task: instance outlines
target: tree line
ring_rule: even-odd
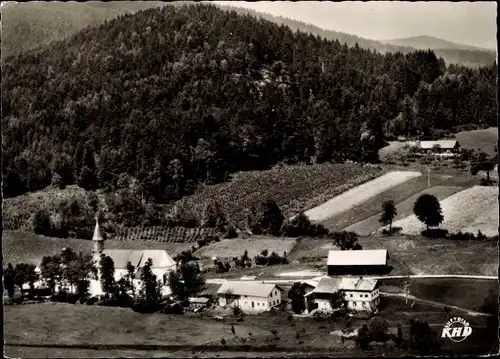
[[[196,262],[181,262],[176,270],[166,273],[166,278],[158,278],[153,271],[153,262],[150,257],[140,268],[135,268],[129,260],[126,265],[127,273],[117,280],[115,276],[115,265],[111,257],[102,254],[98,266],[94,263],[92,255],[74,252],[71,248],[65,248],[58,254],[51,256],[43,256],[38,274],[34,264],[20,263],[14,266],[10,262],[4,270],[4,287],[9,297],[13,298],[16,285],[22,290],[25,284],[29,284],[28,298],[35,298],[42,289],[34,287],[36,282],[43,283],[47,288],[52,301],[95,304],[110,306],[130,307],[139,312],[153,312],[161,309],[160,303],[163,297],[161,288],[164,284],[170,287],[172,296],[185,304],[189,297],[195,295],[204,289],[205,280]],[[98,280],[103,294],[100,299],[91,295],[90,290],[91,280]],[[139,285],[136,280],[141,280]],[[166,279],[165,283],[161,282]]]
[[[342,162],[348,159],[365,162],[377,162],[379,149],[388,135],[425,135],[434,129],[451,129],[464,124],[482,124],[496,126],[496,65],[473,69],[452,65],[448,66],[431,51],[381,54],[315,36],[251,16],[221,10],[212,5],[200,4],[195,6],[168,6],[120,16],[99,26],[89,27],[64,40],[6,59],[3,67],[2,102],[4,195],[8,197],[43,188],[52,183],[63,186],[75,183],[88,190],[100,188],[110,192],[127,187],[135,181],[142,198],[148,203],[173,201],[193,192],[199,185],[225,181],[234,171],[266,169],[277,163]]]

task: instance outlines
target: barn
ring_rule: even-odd
[[[458,152],[460,148],[460,144],[455,140],[441,140],[439,141],[421,141],[419,144],[421,151],[430,154],[439,154],[443,153],[448,154],[453,154]]]
[[[347,250],[343,251],[339,250],[333,250],[329,252],[327,264],[329,276],[340,275],[354,275],[377,274],[386,274],[390,269],[387,264],[388,264],[389,255],[387,250],[383,249],[378,249],[376,250]]]

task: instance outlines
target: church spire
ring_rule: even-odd
[[[100,263],[100,259],[104,249],[104,239],[101,234],[98,221],[98,217],[96,214],[96,223],[92,240],[93,244],[93,249],[92,253],[94,261],[96,264]]]
[[[94,242],[102,242],[103,240],[103,238],[101,234],[99,225],[98,221],[98,217],[96,214],[95,220],[96,218],[96,223],[92,240]]]

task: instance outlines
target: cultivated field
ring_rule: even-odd
[[[153,226],[149,227],[132,227],[118,228],[116,234],[110,238],[117,241],[144,241],[168,243],[193,243],[208,236],[215,236],[220,234],[215,228],[203,228],[199,227],[195,228],[189,228],[177,226],[173,227],[161,226]]]
[[[444,218],[441,228],[447,229],[451,232],[463,231],[476,232],[479,230],[488,236],[493,236],[498,235],[499,212],[498,197],[498,187],[475,186],[466,190],[457,193],[447,198],[441,202],[442,211]],[[392,226],[402,227],[402,233],[409,234],[418,235],[426,226],[418,220],[414,214],[401,220],[395,222]]]
[[[256,206],[268,199],[274,199],[278,204],[287,218],[300,212],[314,207],[339,194],[376,177],[383,173],[383,169],[376,166],[364,166],[353,164],[318,164],[314,165],[291,166],[263,171],[242,172],[234,174],[232,179],[228,182],[210,186],[205,186],[197,190],[195,194],[189,196],[184,200],[196,213],[201,214],[206,202],[212,200],[217,200],[226,214],[239,225],[243,225],[251,207]]]
[[[213,243],[195,252],[195,255],[203,258],[208,258],[217,257],[221,258],[228,257],[241,257],[246,249],[248,252],[248,256],[251,258],[259,254],[267,248],[269,255],[274,252],[281,256],[282,256],[285,251],[287,254],[291,252],[296,243],[295,239],[256,237],[246,238],[228,239]]]
[[[347,211],[392,187],[396,186],[413,178],[421,176],[421,172],[415,172],[395,171],[386,174],[341,194],[326,202],[319,206],[305,212],[311,221],[323,221],[333,217],[339,214]]]
[[[363,237],[358,240],[364,249],[377,249],[384,248],[388,250],[391,260],[399,263],[400,270],[391,271],[390,275],[423,274],[433,275],[448,274],[478,275],[493,276],[497,275],[498,263],[498,254],[497,243],[491,241],[487,242],[477,241],[452,241],[445,239],[429,239],[421,237],[410,237],[398,236],[396,237]]]
[[[21,262],[28,263],[39,263],[44,256],[53,255],[57,254],[64,248],[70,248],[78,252],[91,253],[92,249],[92,241],[80,239],[69,239],[53,238],[37,235],[29,232],[11,231],[4,231],[2,240],[3,250],[3,260],[5,264],[8,263],[16,264]],[[124,241],[106,240],[105,245],[105,249],[162,249],[166,250],[173,256],[191,247],[191,243],[165,243],[150,241]]]
[[[440,201],[464,189],[464,187],[452,186],[434,186],[418,193],[403,201],[396,204],[397,216],[393,219],[396,221],[407,217],[413,214],[413,207],[417,199],[424,194],[431,194],[437,197]],[[379,220],[381,216],[382,212],[380,212],[376,215],[345,228],[346,231],[352,231],[361,236],[367,236],[375,232],[380,228],[380,224]]]
[[[495,144],[497,144],[498,140],[498,127],[492,127],[492,128],[470,131],[461,132],[456,135],[456,138],[462,147],[469,149],[481,150],[487,153],[491,156],[495,155],[494,148]]]
[[[333,231],[339,231],[364,220],[377,215],[381,212],[382,205],[384,201],[391,200],[396,204],[402,202],[428,188],[429,178],[431,186],[449,186],[468,187],[478,183],[478,179],[469,176],[455,172],[448,172],[442,170],[438,172],[431,172],[421,176],[413,178],[403,183],[381,192],[349,210],[322,222],[326,227]]]

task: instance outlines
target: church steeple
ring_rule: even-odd
[[[98,221],[98,217],[96,214],[96,223],[92,240],[93,244],[93,255],[94,261],[97,265],[100,261],[100,258],[102,253],[104,249],[104,240],[101,234],[99,225]]]

